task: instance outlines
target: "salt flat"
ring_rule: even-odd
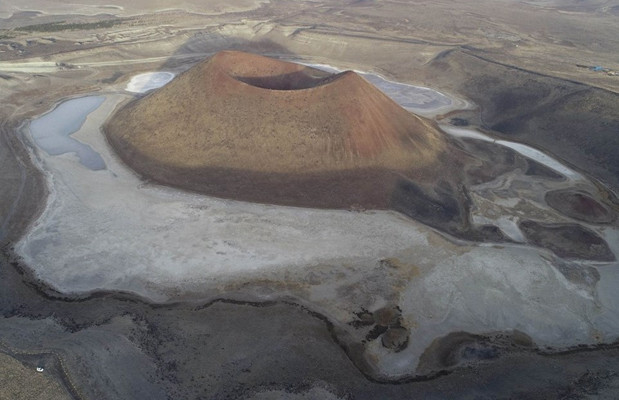
[[[518,329],[530,335],[537,343],[559,346],[615,340],[619,331],[616,300],[608,281],[619,278],[605,273],[605,285],[575,281],[556,267],[563,262],[547,251],[521,245],[476,245],[455,242],[414,221],[396,213],[383,211],[361,212],[304,209],[237,202],[193,194],[145,183],[116,159],[99,128],[112,111],[129,96],[111,93],[99,108],[88,116],[84,125],[72,136],[99,152],[108,169],[95,171],[82,166],[74,154],[52,156],[37,150],[38,163],[48,178],[50,193],[46,210],[15,248],[41,280],[66,293],[83,293],[101,289],[130,291],[159,302],[183,298],[205,298],[253,281],[278,282],[288,289],[280,293],[258,291],[253,294],[270,298],[290,294],[320,310],[353,335],[355,330],[347,324],[362,307],[371,311],[395,305],[402,310],[403,325],[411,334],[407,349],[395,353],[372,341],[365,350],[380,375],[401,376],[413,373],[421,354],[435,338],[454,331],[483,332]],[[381,260],[394,259],[403,266],[386,270]],[[373,293],[360,298],[355,292]],[[616,267],[616,263],[599,267],[605,269]]]

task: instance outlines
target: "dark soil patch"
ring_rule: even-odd
[[[594,232],[577,224],[545,224],[529,220],[525,220],[519,224],[520,228],[530,242],[535,245],[549,249],[559,256],[567,258],[584,259],[599,261],[614,261],[616,258],[605,241]]]
[[[616,217],[610,209],[591,197],[588,193],[568,189],[566,190],[557,190],[546,193],[545,199],[549,206],[566,215],[572,218],[592,223],[604,224],[613,222]]]

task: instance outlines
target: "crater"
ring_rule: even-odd
[[[291,91],[309,89],[330,83],[333,79],[326,73],[327,76],[318,76],[318,70],[313,76],[310,72],[304,71],[298,71],[296,72],[286,73],[278,75],[256,76],[232,76],[237,80],[252,86],[265,89]]]

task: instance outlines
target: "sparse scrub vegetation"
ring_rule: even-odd
[[[7,30],[0,30],[0,40],[9,39],[11,39],[15,37],[15,34],[11,32],[13,31]]]
[[[65,21],[56,22],[40,24],[30,25],[18,28],[17,30],[25,32],[56,32],[68,30],[87,30],[109,28],[124,22],[124,19],[112,19],[104,21],[83,23],[68,23]]]

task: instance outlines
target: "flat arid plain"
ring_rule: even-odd
[[[3,0],[0,13],[0,399],[617,399],[619,390],[619,2],[599,0],[563,1],[399,1],[187,0],[182,2],[113,0],[104,5],[88,0]]]

